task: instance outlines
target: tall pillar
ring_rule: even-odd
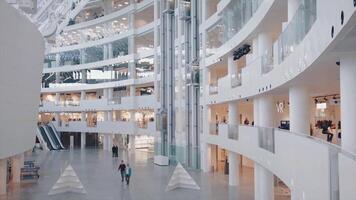
[[[86,92],[85,91],[81,91],[81,95],[80,98],[81,100],[85,100],[86,98]]]
[[[309,135],[310,133],[310,100],[308,89],[306,87],[298,86],[292,86],[289,90],[289,102],[290,102],[289,106],[290,112],[289,110],[290,120],[290,131],[292,132],[299,133],[303,133]]]
[[[83,83],[87,83],[87,71],[88,70],[84,69],[81,71],[82,77],[80,78],[82,78],[81,82]]]
[[[108,134],[103,134],[103,150],[109,150],[109,143],[108,145],[109,141]]]
[[[234,57],[231,53],[228,57],[228,74],[231,79],[232,75],[235,75],[236,76],[237,69],[234,61]]]
[[[109,43],[108,46],[108,58],[111,59],[113,58],[113,50],[112,43]]]
[[[129,88],[130,86],[130,96],[133,96],[131,97],[136,96],[136,89],[134,85],[130,85]]]
[[[290,22],[295,14],[295,13],[297,10],[301,1],[302,0],[288,0],[288,22]]]
[[[85,132],[81,132],[81,149],[85,149],[86,145],[86,133]]]
[[[254,167],[254,175],[255,195],[255,200],[273,200],[274,198],[274,185],[273,174],[266,169],[262,166],[255,162]]]
[[[237,102],[233,101],[234,102],[229,102],[228,105],[228,121],[229,125],[235,125],[239,124],[238,113],[238,106]]]
[[[7,192],[7,159],[0,159],[0,195],[5,195]]]
[[[60,104],[60,93],[55,93],[55,104],[58,105]]]
[[[21,154],[16,155],[11,158],[12,163],[11,167],[12,177],[12,182],[16,183],[20,183],[21,179],[21,168],[23,168],[24,164],[24,155],[23,153]]]
[[[267,55],[268,51],[271,50],[273,43],[271,36],[268,33],[262,32],[258,34],[258,54],[259,56],[263,56]]]
[[[253,101],[253,120],[255,126],[256,124],[256,127],[259,123],[259,100],[258,98],[254,98]]]
[[[342,138],[341,140],[342,148],[353,153],[356,153],[356,135],[355,130],[356,108],[356,91],[355,87],[356,83],[356,53],[352,53],[354,54],[345,55],[341,57],[340,64],[340,86],[341,108],[341,118]]]
[[[274,179],[273,174],[262,166],[255,162],[254,169],[254,174],[255,196],[255,200],[274,200]],[[274,123],[274,112],[275,110],[273,98],[272,96],[262,96],[257,98],[256,105],[256,109],[254,101],[254,116],[256,111],[257,121],[255,115],[254,117],[255,121],[255,125],[263,127],[273,127]]]
[[[135,135],[130,135],[129,137],[129,141],[130,145],[129,143],[130,147],[130,150],[133,150],[134,152],[135,148]]]
[[[240,169],[240,159],[238,159],[239,155],[237,153],[229,151],[228,157],[229,165],[229,184],[230,186],[234,186],[239,185],[240,179],[239,171]]]

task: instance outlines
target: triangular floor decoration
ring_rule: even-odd
[[[166,191],[175,190],[173,189],[182,188],[186,188],[191,189],[200,190],[200,188],[197,184],[189,174],[183,167],[180,163],[178,163],[168,184],[166,188]]]
[[[85,194],[86,192],[81,182],[73,169],[71,165],[68,165],[52,188],[48,194],[49,195],[55,195],[55,194],[71,192],[76,193],[80,193]]]

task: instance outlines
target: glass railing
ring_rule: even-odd
[[[233,124],[229,124],[228,127],[228,137],[229,139],[238,140],[239,125],[235,124],[237,125]]]
[[[316,0],[303,0],[299,7],[294,16],[282,33],[274,44],[274,48],[278,49],[277,54],[277,58],[278,64],[284,61],[285,58],[290,55],[301,42],[309,31],[316,20],[317,19]]]
[[[224,44],[240,31],[244,26],[252,17],[259,7],[263,0],[233,0],[230,4],[222,13],[221,20],[208,30],[207,31],[207,37],[206,44],[207,42],[206,55],[207,57],[214,54],[217,49],[223,44]]]
[[[219,131],[218,130],[219,124],[217,123],[210,123],[209,126],[209,134],[214,135],[218,135]]]
[[[237,74],[232,74],[231,77],[231,86],[232,88],[236,87],[241,86],[242,82],[241,75],[241,73],[235,73]]]
[[[218,83],[216,82],[217,83],[213,83],[209,85],[209,94],[217,94],[218,92]]]
[[[114,105],[121,104],[121,97],[114,97],[116,98],[108,99],[108,105]]]
[[[275,139],[274,128],[272,128],[258,127],[258,140],[259,147],[268,151],[272,153],[276,152],[275,151]]]
[[[80,106],[80,102],[78,101],[59,101],[61,102],[57,102],[56,105],[58,106],[62,106],[66,107],[69,106],[67,107],[76,106]]]

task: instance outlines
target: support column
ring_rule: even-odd
[[[258,38],[258,54],[260,57],[263,56],[267,55],[269,50],[272,49],[272,45],[273,45],[272,39],[268,33],[262,32],[263,33],[259,33]]]
[[[7,192],[7,160],[5,159],[0,159],[0,195],[5,195]]]
[[[81,82],[82,83],[87,83],[87,70],[85,69],[84,68],[81,72],[82,75],[81,79],[82,77]]]
[[[135,135],[131,135],[130,134],[129,139],[130,150],[134,151],[135,149]]]
[[[235,125],[239,124],[238,115],[238,105],[236,101],[232,102],[229,102],[228,105],[228,124],[231,125]]]
[[[295,13],[297,10],[300,4],[300,1],[302,0],[288,0],[288,22],[290,22],[295,14]]]
[[[103,134],[103,150],[109,150],[109,145],[108,142],[109,144],[109,139],[107,134]]]
[[[21,154],[16,155],[11,158],[12,163],[11,167],[12,177],[12,182],[16,183],[20,183],[21,179],[21,168],[23,168],[24,164],[24,155],[23,153]]]
[[[232,77],[233,76],[237,76],[237,68],[234,61],[234,57],[231,53],[228,57],[228,74],[231,79]]]
[[[262,166],[255,162],[254,167],[254,179],[255,185],[255,200],[273,200],[274,198],[274,185],[273,174],[266,169]]]
[[[302,86],[292,86],[289,90],[289,100],[290,104],[289,106],[290,112],[289,110],[290,116],[290,131],[292,132],[299,133],[303,133],[309,135],[310,133],[310,101],[309,93],[307,88]]]
[[[81,132],[81,149],[85,149],[86,145],[86,133],[85,132]]]
[[[234,186],[239,185],[240,179],[240,172],[239,174],[240,166],[240,160],[238,159],[239,155],[237,153],[229,151],[228,157],[229,165],[229,184],[230,186]]]
[[[356,153],[356,135],[355,130],[356,108],[356,91],[355,87],[356,83],[356,53],[352,53],[354,54],[345,55],[341,58],[340,63],[340,85],[341,107],[341,118],[342,138],[341,140],[342,148],[353,153]]]
[[[108,58],[111,59],[113,58],[113,52],[112,43],[109,43],[108,46]]]
[[[274,179],[273,174],[262,166],[255,162],[254,167],[254,174],[255,196],[255,200],[274,200]],[[263,127],[273,127],[274,123],[274,102],[272,96],[263,96],[254,100],[254,113],[255,125]]]

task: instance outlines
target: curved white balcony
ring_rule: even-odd
[[[124,86],[137,85],[152,83],[154,82],[154,76],[148,76],[150,77],[145,77],[137,79],[129,79],[117,81],[106,82],[102,83],[88,84],[84,83],[64,84],[54,84],[52,85],[48,88],[42,88],[41,91],[43,93],[54,93],[58,92],[81,91],[94,90],[108,88],[120,87]]]
[[[94,111],[100,111],[123,110],[127,110],[150,109],[156,109],[156,104],[155,95],[145,95],[141,96],[131,96],[109,99],[104,98],[92,100],[84,100],[73,102],[62,102],[56,103],[52,101],[43,101],[39,108],[39,112],[71,112]]]
[[[87,122],[78,121],[74,121],[64,122],[60,123],[55,120],[53,123],[57,131],[64,132],[77,132],[100,133],[108,133],[117,134],[140,135],[153,135],[156,131],[155,122],[147,122],[147,126],[143,127],[136,122],[128,121],[101,121],[97,122],[95,126],[88,126]]]
[[[292,51],[286,51],[281,56],[281,51],[275,54],[276,56],[273,60],[273,64],[269,64],[265,65],[263,61],[263,57],[257,57],[254,61],[250,62],[241,70],[241,86],[233,88],[228,84],[221,83],[217,94],[209,96],[209,103],[220,103],[249,97],[267,92],[279,87],[298,77],[303,78],[301,74],[310,67],[315,69],[313,74],[319,74],[326,70],[324,65],[318,63],[328,59],[333,46],[337,42],[346,37],[349,31],[354,25],[352,22],[355,18],[356,9],[348,4],[346,0],[344,0],[337,3],[333,2],[326,4],[321,1],[317,1],[316,5],[317,17],[310,29],[302,39],[292,45]],[[344,25],[340,25],[339,13],[337,10],[342,10],[348,14],[344,21]],[[339,24],[335,29],[334,37],[331,37],[330,32],[332,26],[336,27],[335,24]],[[227,76],[218,81],[228,82]],[[314,81],[314,79],[307,78],[302,81]],[[266,66],[268,67],[267,73],[263,73]]]
[[[145,0],[139,3],[133,4],[132,4],[122,9],[111,13],[102,17],[98,18],[88,21],[83,22],[69,26],[68,25],[65,29],[64,27],[64,31],[72,31],[80,29],[88,28],[89,27],[94,26],[108,22],[134,11],[138,12],[139,11],[153,4],[153,0]]]
[[[340,191],[340,200],[352,199],[355,195],[355,190],[351,189],[356,176],[356,156],[343,151],[337,147],[321,140],[302,134],[298,134],[284,131],[277,129],[256,127],[244,126],[239,126],[238,136],[233,139],[229,139],[229,130],[228,125],[219,125],[218,134],[207,134],[204,136],[207,143],[216,145],[229,151],[236,152],[253,160],[268,169],[281,179],[290,189],[294,197],[298,199],[303,197],[307,199],[318,199],[329,200],[334,199]]]

